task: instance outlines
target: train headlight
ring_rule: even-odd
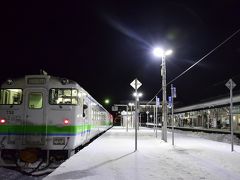
[[[6,120],[2,118],[0,120],[0,124],[5,124],[6,122]]]

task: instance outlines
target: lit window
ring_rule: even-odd
[[[1,89],[0,92],[0,104],[4,105],[8,105],[17,104],[15,105],[21,104],[22,100],[22,89]]]
[[[28,105],[29,108],[32,109],[38,109],[42,108],[43,103],[43,99],[42,95],[43,97],[42,93],[37,92],[33,92],[29,94]]]
[[[79,98],[78,94],[78,90],[76,89],[63,88],[60,88],[56,89],[50,89],[49,102],[50,104],[55,105],[60,104],[60,105],[64,104],[69,105],[77,105],[78,103]]]

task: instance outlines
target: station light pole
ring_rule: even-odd
[[[164,51],[163,49],[156,47],[158,48],[154,48],[153,53],[156,57],[161,57],[162,61],[161,76],[162,74],[162,94],[163,98],[162,105],[162,120],[163,124],[162,129],[162,141],[163,139],[166,143],[167,141],[167,108],[166,91],[166,64],[165,59],[168,55],[172,54],[172,50],[168,50]]]
[[[138,106],[137,106],[139,99],[139,95],[137,89],[143,84],[139,81],[138,80],[137,78],[133,80],[130,84],[135,90],[135,93],[133,94],[135,97],[135,108],[136,106],[135,111],[135,153],[137,150],[137,129],[138,113]]]
[[[135,104],[130,102],[128,105],[130,106],[131,114],[131,127],[133,127],[133,123],[132,114],[132,108],[134,105]]]
[[[148,126],[149,120],[148,113],[149,115],[149,111],[146,111],[147,117],[147,128]]]
[[[135,124],[135,126],[137,126],[138,131],[139,129],[139,98],[142,97],[143,94],[141,92],[137,93],[139,92],[134,92],[133,95],[136,99],[136,105],[137,119],[136,117],[137,120]]]

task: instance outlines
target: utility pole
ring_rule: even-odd
[[[163,139],[166,143],[167,141],[167,108],[166,91],[166,64],[165,60],[166,56],[170,55],[172,54],[172,50],[169,50],[171,49],[165,51],[162,49],[158,47],[157,47],[153,49],[153,54],[157,57],[161,57],[162,61],[161,75],[162,77],[162,94],[163,98],[162,105],[162,119],[163,123],[162,130],[162,141]]]
[[[163,98],[162,105],[162,119],[163,123],[162,130],[162,141],[163,139],[166,143],[167,141],[167,110],[166,93],[166,70],[165,57],[163,54],[162,59],[162,67],[161,71],[162,77],[162,94]]]
[[[160,105],[160,101],[158,97],[156,95],[156,137],[157,139],[157,135],[158,123],[158,108]]]

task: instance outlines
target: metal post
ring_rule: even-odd
[[[149,124],[148,119],[148,112],[147,115],[147,128],[148,126],[148,122]]]
[[[155,112],[155,108],[153,104],[153,117],[154,123],[153,127],[154,129],[154,133],[156,130],[156,123]]]
[[[133,126],[132,113],[132,105],[130,106],[131,110],[131,127],[133,127]]]
[[[139,120],[141,115],[140,116],[139,103],[139,97],[137,97],[137,111],[138,109],[137,113],[138,112],[137,125],[137,130],[139,130],[139,124],[140,124]],[[137,96],[138,96],[138,95],[137,94]]]
[[[171,84],[171,91],[172,103],[171,108],[172,106],[172,145],[174,145],[174,123],[175,125],[174,116],[174,112],[173,114],[174,110],[174,97],[173,92],[174,88],[173,90],[173,84]]]
[[[229,80],[225,85],[230,91],[230,121],[229,119],[230,123],[231,137],[231,150],[234,151],[233,142],[233,121],[232,110],[233,106],[232,108],[233,104],[232,96],[232,92],[233,88],[237,85],[232,81],[234,80],[230,79]]]
[[[208,130],[210,126],[209,125],[209,121],[210,115],[208,113],[207,118],[207,128]]]
[[[121,113],[121,125],[123,128],[123,115]]]
[[[167,110],[166,93],[166,70],[165,57],[163,54],[162,59],[162,67],[161,71],[162,77],[162,94],[163,98],[162,107],[162,119],[163,123],[162,130],[162,141],[163,139],[166,143],[167,141]]]
[[[135,151],[137,151],[137,125],[138,115],[138,111],[137,104],[138,98],[137,93],[138,95],[137,90],[137,83],[135,80],[135,91],[136,95],[135,102]]]
[[[232,109],[232,105],[233,107],[232,102],[233,104],[232,99],[232,88],[233,90],[232,84],[232,80],[230,83],[230,116],[231,130],[231,151],[234,151],[233,140],[233,122]]]
[[[139,116],[138,127],[138,131],[141,126],[141,113],[139,111]]]
[[[147,126],[148,128],[149,119],[149,115],[148,117],[149,111],[146,112],[147,116]]]
[[[128,105],[126,106],[127,110],[127,122],[126,129],[127,127],[126,131],[128,132]]]
[[[157,102],[156,105],[156,112],[155,110],[156,114],[156,139],[157,137],[157,132],[158,125],[158,121],[157,117],[158,119],[157,114]],[[156,98],[157,98],[157,97],[156,96]]]

